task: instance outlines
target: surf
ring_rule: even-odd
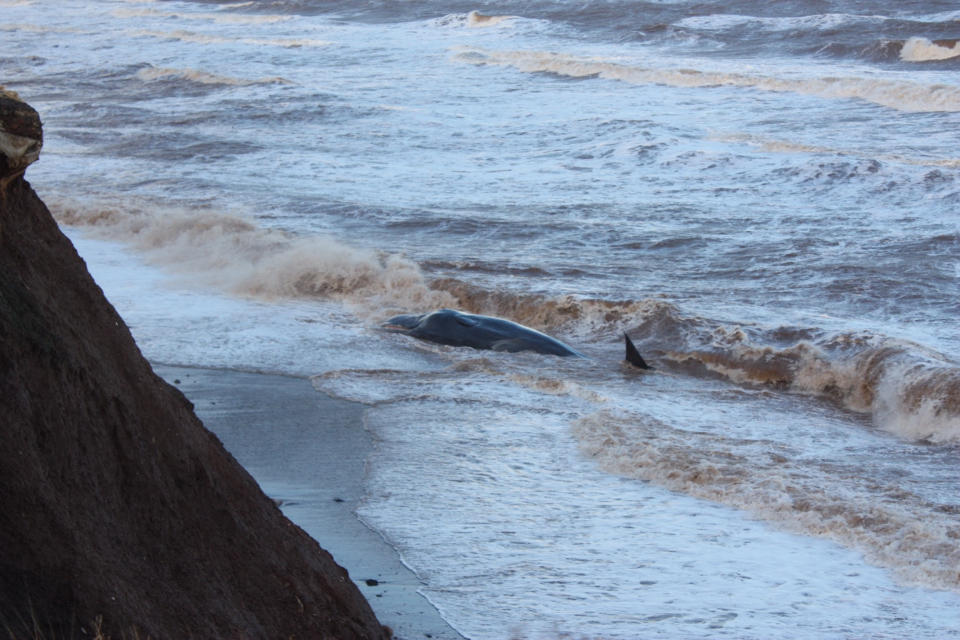
[[[465,47],[454,53],[454,60],[470,64],[511,67],[527,73],[550,73],[573,78],[596,78],[620,81],[632,84],[660,84],[675,87],[706,89],[729,87],[805,95],[835,100],[856,99],[904,112],[960,112],[960,87],[938,84],[928,85],[907,80],[850,76],[774,76],[688,67],[657,67],[599,58],[543,51],[502,51]]]

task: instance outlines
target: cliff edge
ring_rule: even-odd
[[[18,638],[124,637],[129,638],[389,638],[347,573],[317,543],[286,518],[249,475],[198,420],[185,396],[155,375],[131,335],[22,173],[41,151],[42,133],[39,115],[13,93],[0,88],[0,488],[0,635]]]

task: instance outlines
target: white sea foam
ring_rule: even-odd
[[[823,352],[808,345],[803,346],[790,384],[793,389],[815,393],[825,393],[836,397],[852,410],[869,413],[877,426],[909,440],[923,440],[936,443],[954,443],[960,441],[960,369],[939,359],[924,359],[918,347],[887,340],[847,357],[827,358]]]
[[[136,209],[98,205],[55,205],[51,208],[60,223],[83,227],[98,236],[134,245],[152,263],[183,275],[191,281],[224,292],[270,300],[287,298],[332,299],[348,303],[366,315],[381,319],[395,311],[411,309],[425,310],[450,305],[450,295],[429,289],[418,266],[401,256],[351,247],[326,236],[296,237],[278,230],[265,229],[242,217],[214,211],[190,211],[173,208]]]
[[[960,10],[952,10],[931,14],[923,14],[912,16],[910,17],[913,21],[939,24],[960,21]]]
[[[85,32],[76,29],[60,27],[54,27],[30,23],[9,23],[5,24],[0,24],[0,31],[9,31],[14,32],[19,31],[37,33],[58,33],[83,35]]]
[[[933,443],[960,443],[960,370],[912,363],[905,363],[887,372],[878,385],[872,409],[877,423],[881,428],[911,440],[921,440]]]
[[[546,638],[592,634],[603,638],[675,637],[835,637],[839,628],[873,635],[891,630],[891,615],[924,618],[917,608],[907,612],[900,598],[952,601],[947,595],[885,586],[875,570],[860,564],[860,554],[826,542],[769,529],[727,507],[706,505],[690,495],[759,514],[764,508],[780,528],[791,527],[787,513],[814,529],[814,537],[840,539],[827,531],[849,531],[893,557],[905,551],[900,568],[919,557],[922,566],[906,570],[905,579],[923,582],[957,578],[937,545],[950,540],[950,516],[928,519],[898,508],[899,489],[858,481],[856,464],[845,467],[854,476],[839,487],[830,481],[835,470],[775,441],[742,439],[678,429],[648,417],[634,430],[636,417],[611,408],[596,414],[596,398],[574,383],[524,375],[513,358],[494,361],[451,352],[445,357],[460,364],[428,371],[336,370],[313,379],[316,388],[369,405],[364,421],[380,443],[370,462],[368,492],[360,516],[386,534],[414,569],[423,573],[425,594],[468,638],[497,639],[509,628],[513,637]],[[634,483],[596,474],[589,461],[578,456],[566,425],[569,416],[583,415],[572,428],[585,452],[608,471],[651,482]],[[730,616],[724,601],[749,599],[751,616]],[[845,594],[856,593],[859,607],[850,607]],[[897,614],[887,609],[896,590]],[[590,603],[590,616],[581,615],[584,600]],[[482,613],[497,607],[496,620]]]
[[[546,72],[578,78],[593,76],[636,84],[662,84],[670,86],[700,88],[731,86],[778,92],[788,92],[834,99],[859,99],[902,111],[921,112],[943,111],[948,112],[960,112],[960,87],[949,85],[928,85],[895,79],[846,76],[828,77],[780,77],[689,68],[657,68],[599,58],[587,58],[558,53],[534,51],[495,51],[476,48],[464,48],[455,54],[457,60],[477,65],[485,64],[511,67],[527,72]]]
[[[242,38],[240,42],[257,46],[272,46],[286,48],[321,48],[329,46],[334,43],[330,41],[312,38],[268,38],[258,39]]]
[[[217,84],[237,86],[247,86],[259,84],[289,84],[291,82],[280,77],[253,79],[245,79],[215,74],[200,70],[192,69],[161,68],[149,67],[137,71],[137,77],[145,81],[151,81],[168,78],[179,78],[202,84]]]
[[[166,19],[191,20],[203,21],[224,24],[244,24],[253,25],[283,22],[290,20],[292,16],[278,15],[253,15],[235,14],[226,12],[216,13],[194,13],[163,11],[152,9],[117,9],[112,12],[113,17],[128,19],[137,19],[147,17]]]
[[[325,47],[331,45],[330,41],[307,38],[249,38],[245,37],[237,38],[214,35],[185,30],[169,31],[138,30],[129,32],[132,37],[148,37],[194,43],[203,44],[241,43],[257,46],[273,46],[287,48],[316,47]]]
[[[437,27],[463,29],[463,28],[480,29],[516,24],[522,18],[510,15],[492,15],[484,14],[475,10],[468,13],[458,13],[448,14],[441,17],[428,20],[425,24],[432,27]]]
[[[663,357],[681,365],[693,362],[738,384],[760,385],[831,398],[853,411],[870,415],[876,425],[903,438],[941,443],[955,443],[960,435],[960,370],[941,355],[914,343],[872,334],[839,334],[817,344],[804,339],[784,348],[753,343],[741,329],[717,327],[708,338],[710,345],[702,344],[703,337],[690,339],[698,348],[666,352]]]
[[[906,41],[901,50],[900,56],[904,61],[913,62],[920,62],[946,60],[960,56],[960,42],[956,42],[951,46],[945,46],[936,44],[926,38],[918,37],[913,37]]]
[[[467,16],[467,22],[470,27],[491,27],[499,25],[514,18],[514,16],[496,15],[488,15],[482,14],[477,11],[471,11]]]
[[[960,158],[925,157],[888,153],[875,153],[870,151],[809,144],[748,134],[713,134],[710,139],[720,141],[741,143],[761,148],[765,151],[777,153],[796,153],[859,157],[864,158],[874,158],[881,161],[920,166],[955,168],[960,168]]]
[[[684,18],[677,22],[677,26],[687,27],[706,30],[726,30],[734,27],[745,26],[757,27],[773,31],[798,30],[808,31],[814,29],[825,30],[865,23],[872,24],[881,23],[889,18],[882,16],[869,16],[835,13],[802,16],[780,17],[766,17],[730,14],[715,14],[703,16],[695,16]]]
[[[871,561],[894,570],[905,581],[932,587],[960,591],[960,574],[955,570],[960,562],[960,551],[953,542],[960,532],[951,513],[939,514],[934,506],[896,485],[882,486],[855,465],[846,469],[833,463],[813,464],[774,442],[745,440],[678,429],[651,416],[618,414],[608,409],[577,421],[573,429],[585,453],[599,462],[608,471],[643,480],[699,498],[711,500],[748,511],[779,525],[805,534],[825,537],[863,551]]]
[[[0,24],[0,30],[7,31],[27,31],[37,33],[43,33],[51,31],[50,28],[35,24],[21,23],[6,23],[4,24]]]
[[[149,37],[195,43],[204,44],[213,44],[235,42],[237,39],[183,30],[171,31],[136,30],[128,33],[134,37]]]

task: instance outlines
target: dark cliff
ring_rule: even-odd
[[[345,571],[318,544],[288,520],[197,418],[184,396],[153,373],[125,325],[86,270],[84,263],[22,174],[40,152],[42,127],[35,111],[0,86],[0,488],[0,635],[54,638],[91,637],[99,626],[104,636],[135,638],[383,638],[388,636]]]

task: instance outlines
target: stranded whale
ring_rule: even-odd
[[[401,315],[393,317],[383,326],[387,329],[403,333],[424,340],[451,346],[466,346],[474,348],[508,352],[529,351],[560,356],[584,357],[565,344],[543,333],[504,319],[488,316],[470,314],[448,309],[442,309],[431,313],[419,315]]]

